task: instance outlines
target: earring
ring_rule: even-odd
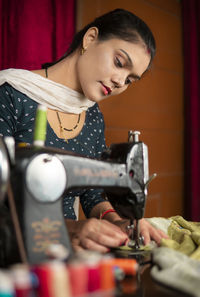
[[[86,49],[87,48],[82,47],[81,51],[81,55],[83,55],[85,53]]]

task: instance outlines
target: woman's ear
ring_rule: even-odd
[[[83,43],[82,45],[84,49],[89,48],[87,47],[98,39],[98,28],[96,27],[92,27],[88,29],[83,38]]]

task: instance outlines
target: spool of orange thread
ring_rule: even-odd
[[[113,267],[118,267],[122,270],[123,270],[126,275],[132,275],[132,276],[136,275],[139,266],[136,260],[134,259],[120,258],[116,258],[112,260],[112,263]]]
[[[100,262],[100,286],[101,290],[106,291],[113,291],[115,288],[115,280],[113,264],[113,258],[109,257],[104,257]]]

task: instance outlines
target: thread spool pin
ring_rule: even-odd
[[[134,137],[134,142],[139,142],[139,135],[142,134],[138,131],[134,131],[133,133]]]

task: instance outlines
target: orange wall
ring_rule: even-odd
[[[100,107],[104,115],[106,126],[106,134],[107,144],[127,141],[128,130],[137,130],[141,131],[141,135],[140,139],[148,145],[149,151],[149,168],[150,174],[155,172],[159,175],[150,185],[145,216],[162,216],[167,217],[178,214],[183,214],[183,142],[183,61],[182,44],[181,5],[179,1],[172,0],[83,0],[77,0],[77,29],[80,29],[95,17],[115,8],[124,8],[129,10],[139,16],[147,23],[154,33],[157,45],[157,52],[152,69],[141,81],[132,86],[124,93],[117,97],[113,97],[100,103]]]

